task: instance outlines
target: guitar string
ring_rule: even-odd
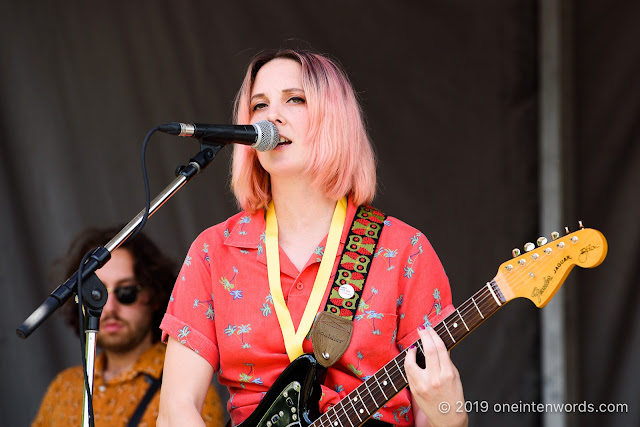
[[[353,390],[349,395],[350,397],[354,392],[358,394],[368,414],[371,414],[375,410],[379,409],[378,401],[386,403],[389,400],[385,394],[383,386],[380,382],[381,381],[380,374],[387,375],[392,382],[395,388],[403,389],[407,384],[404,371],[402,372],[406,355],[406,351],[402,351],[398,356]],[[479,299],[478,306],[485,314],[494,309],[497,304],[493,302],[493,298],[486,286],[473,296]],[[352,399],[346,397],[335,405],[341,405],[334,411],[344,410],[344,405],[351,413],[351,409],[346,405],[348,401],[357,417],[361,418],[354,406]],[[446,319],[443,320],[435,326],[436,333],[440,329],[439,335],[443,335],[443,325]],[[419,340],[418,339],[417,344],[422,354],[425,353]],[[389,394],[398,394],[396,392],[387,387]],[[395,362],[399,365],[397,368],[392,367]],[[371,398],[366,397],[367,393],[371,394]],[[445,335],[444,340],[451,341]],[[387,366],[391,366],[391,369],[387,370]],[[330,417],[330,412],[327,412],[327,416]],[[365,398],[361,398],[364,393]],[[463,303],[458,309],[462,308]],[[469,303],[469,300],[464,302]]]
[[[542,254],[538,260],[527,260],[527,262],[535,263],[536,267],[540,270],[540,266],[546,264],[554,258],[558,258],[556,254],[559,251],[563,251],[569,246],[568,243],[575,244],[569,239],[579,232],[574,232],[539,248],[542,250],[534,252],[536,253],[540,252]],[[516,262],[515,265],[522,267],[519,271],[515,272],[504,279],[516,282],[517,284],[510,287],[517,291],[528,285],[522,281],[528,279],[531,269],[526,270],[527,265],[521,266]],[[555,243],[556,247],[551,254],[546,254],[544,251],[546,247],[550,248]],[[461,312],[463,318],[469,311],[473,311],[474,307],[469,307]],[[565,248],[557,248],[557,246],[561,242],[565,243]],[[488,283],[495,282],[497,286],[501,291],[500,286],[495,279]],[[459,312],[464,303],[457,308]],[[475,296],[475,295],[468,299],[465,303]],[[501,302],[501,305],[509,301]],[[482,288],[486,290],[486,285]]]
[[[490,292],[486,284],[484,287],[471,297],[458,306],[457,309],[458,313],[462,319],[466,319],[467,315],[471,312],[477,312],[476,306],[478,302],[475,299],[486,295],[486,292]],[[527,285],[526,283],[522,283],[522,279],[526,279],[530,271],[530,268],[529,271],[521,271],[515,272],[506,279],[516,282],[516,285],[512,286],[512,289],[518,290]],[[548,257],[552,257],[552,254],[546,254],[537,260],[533,260],[536,264],[539,268],[541,264],[545,264],[549,261]],[[494,278],[489,284],[495,292],[492,285],[495,283],[496,287],[503,293],[502,289]],[[439,322],[434,328],[444,324],[444,322]],[[500,301],[500,306],[509,301]],[[485,314],[481,309],[480,311],[484,317]],[[441,332],[444,326],[440,326],[440,330]],[[525,266],[521,270],[525,270],[526,264]],[[476,304],[472,304],[475,300]],[[495,309],[490,312],[493,313]]]
[[[362,403],[368,414],[372,414],[376,410],[380,408],[378,401],[386,403],[388,400],[382,391],[378,391],[377,388],[383,390],[380,375],[384,370],[384,374],[393,382],[394,389],[391,393],[391,388],[387,388],[392,395],[398,394],[395,390],[400,391],[406,387],[407,383],[403,370],[406,353],[406,349],[377,372],[355,388],[348,396],[351,396],[354,392],[361,396],[361,389],[366,389],[367,393],[371,393],[371,398],[366,397],[361,399]],[[329,421],[333,411],[337,417],[336,421],[340,423],[339,410],[349,410],[344,414],[349,416],[348,412],[352,412],[347,403],[353,407],[354,403],[350,398],[346,397],[340,401],[330,410],[323,414]],[[480,308],[491,309],[489,302],[494,301],[490,295],[490,291],[485,287],[481,290],[473,297],[484,298],[478,302]],[[422,354],[425,353],[419,340],[418,339],[417,344]],[[356,408],[352,408],[357,418],[361,418],[356,412]],[[433,328],[436,329],[443,324],[444,320]],[[398,366],[396,368],[392,366],[395,362]],[[390,370],[385,369],[389,366],[391,366]],[[484,313],[489,312],[486,309]],[[373,391],[371,386],[374,386]]]
[[[479,313],[475,306],[470,304],[477,298],[482,300],[478,306],[480,313],[485,314],[487,313],[482,311],[482,308],[490,308],[490,315],[508,301],[502,302],[501,300],[501,305],[493,305],[488,298],[491,291],[486,286],[474,295],[463,303],[453,312],[434,327],[434,329],[440,336],[444,336],[443,341],[449,341],[453,340],[452,345],[457,343],[469,333],[471,329],[465,332],[455,340],[452,336],[450,337],[445,334],[453,335],[446,327],[450,317],[455,317],[454,313],[458,314],[463,321],[469,313],[475,311],[476,320]],[[528,284],[522,283],[522,279],[528,280],[530,269],[526,270],[526,264],[520,271],[515,273],[507,279],[517,282],[512,288],[516,290],[521,289]],[[554,256],[555,251],[550,254],[545,254],[544,249],[546,245],[541,246],[542,257],[532,261],[538,269],[554,261]],[[404,364],[404,360],[406,356],[406,351],[403,351],[395,358],[399,364]],[[398,380],[402,377],[402,383],[405,384],[404,373],[395,371],[393,381]],[[494,286],[500,289],[496,281],[492,280],[489,284],[495,292]],[[425,354],[419,339],[415,342],[423,355]],[[564,240],[570,240],[570,237],[553,242],[557,244]],[[567,246],[564,248],[556,248],[562,252]],[[457,334],[457,328],[453,331]],[[489,298],[493,298],[492,294]],[[490,304],[494,307],[489,307]]]
[[[379,409],[378,399],[385,404],[388,400],[379,381],[378,374],[384,370],[387,377],[396,385],[398,380],[402,379],[398,385],[402,388],[406,387],[407,383],[405,379],[405,373],[400,371],[404,368],[404,360],[406,357],[406,349],[405,349],[389,363],[385,365],[373,375],[354,389],[355,392],[360,396],[360,400],[370,415],[372,411],[366,403],[368,401],[374,404],[375,409]],[[449,338],[453,339],[453,341],[452,346],[462,339],[474,329],[470,329],[465,332],[456,340],[451,337],[447,337],[444,333],[446,330],[448,334],[454,335],[449,331],[447,331],[446,325],[447,319],[455,313],[459,315],[462,320],[470,313],[476,312],[474,321],[474,323],[480,313],[484,316],[486,312],[482,312],[481,308],[489,308],[490,311],[489,316],[508,301],[501,301],[499,306],[496,302],[497,307],[491,307],[490,300],[487,298],[491,292],[488,288],[489,285],[495,293],[494,287],[502,292],[499,285],[494,279],[477,292],[470,298],[457,307],[457,309],[435,326],[434,329],[439,335],[444,335],[446,340],[449,341]],[[517,290],[527,285],[526,283],[521,283],[522,279],[526,279],[530,271],[526,271],[526,264],[520,271],[515,273],[509,277],[511,280],[519,283],[511,288]],[[537,260],[526,261],[535,263],[536,266],[547,264],[549,261],[553,261],[555,250],[550,254],[545,253],[543,248],[541,251],[543,255]],[[573,234],[565,236],[565,239],[559,239],[550,244],[541,246],[540,248],[549,247],[554,243],[557,245],[564,240],[570,240],[570,238]],[[361,387],[366,388],[367,392],[371,395],[371,399],[363,398],[359,390]],[[392,362],[396,363],[399,366],[390,372],[386,369]],[[424,350],[420,341],[417,339],[416,344],[422,354],[424,355]],[[373,385],[373,379],[381,391],[371,390],[370,385]],[[348,400],[348,396],[335,405],[334,408],[339,405],[344,406],[343,401]],[[349,401],[354,411],[356,412],[353,401]],[[561,251],[567,247],[567,243],[565,241],[565,248],[556,248]],[[474,299],[476,298],[481,299],[480,304]],[[323,415],[329,416],[330,410]],[[472,306],[469,302],[477,302]],[[478,326],[484,319],[478,323],[474,327]],[[361,419],[361,417],[356,413],[357,417]],[[457,333],[457,328],[453,331]],[[494,298],[492,294],[490,298]],[[321,416],[316,421],[320,420]],[[370,381],[372,384],[368,384]],[[343,412],[345,409],[343,406]]]

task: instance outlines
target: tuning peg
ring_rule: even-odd
[[[584,229],[584,225],[583,225],[582,221],[578,221],[578,222],[580,229]]]
[[[556,240],[560,237],[560,233],[559,233],[556,231],[555,231],[551,233],[552,240]]]
[[[547,239],[544,237],[539,237],[536,242],[538,246],[542,246],[546,244],[547,243]]]
[[[514,248],[512,251],[512,254],[514,258],[520,256],[521,253],[519,249],[518,248]]]
[[[524,250],[527,252],[529,252],[535,249],[535,245],[533,243],[529,242],[524,245]]]
[[[565,234],[570,234],[570,231],[568,227],[565,227]]]

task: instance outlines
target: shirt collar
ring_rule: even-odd
[[[226,237],[224,244],[228,246],[236,247],[240,249],[257,249],[257,255],[256,260],[266,266],[266,257],[265,248],[266,214],[264,208],[251,214],[245,211],[240,214],[236,223],[230,231],[225,230]],[[341,256],[343,248],[356,213],[357,208],[349,196],[345,221],[340,239],[340,245],[338,249],[338,256]],[[326,243],[326,236],[319,245],[323,247]],[[318,262],[322,257],[318,256]]]
[[[224,244],[229,246],[248,249],[255,249],[259,247],[261,243],[264,248],[264,235],[266,227],[265,210],[261,209],[251,214],[245,211],[241,212],[237,217],[236,222],[231,230],[225,230],[226,237]]]
[[[163,367],[166,345],[161,342],[157,342],[143,353],[130,370],[122,372],[110,381],[110,383],[124,382],[132,379],[141,374],[147,374],[157,379],[161,377]],[[95,369],[94,374],[96,378],[102,379],[105,362],[105,353],[103,352],[97,356],[95,363]]]

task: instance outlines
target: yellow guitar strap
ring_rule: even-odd
[[[287,353],[291,361],[303,354],[302,344],[312,325],[323,298],[336,257],[346,216],[347,200],[345,196],[337,202],[332,219],[324,254],[312,290],[297,332],[294,327],[289,310],[285,303],[280,278],[279,248],[278,241],[278,225],[275,210],[272,201],[268,206],[266,214],[266,234],[265,239],[267,262],[269,285],[276,313],[282,332]]]

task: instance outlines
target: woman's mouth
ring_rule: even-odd
[[[278,146],[284,145],[288,145],[292,143],[290,140],[282,136],[280,136]]]

